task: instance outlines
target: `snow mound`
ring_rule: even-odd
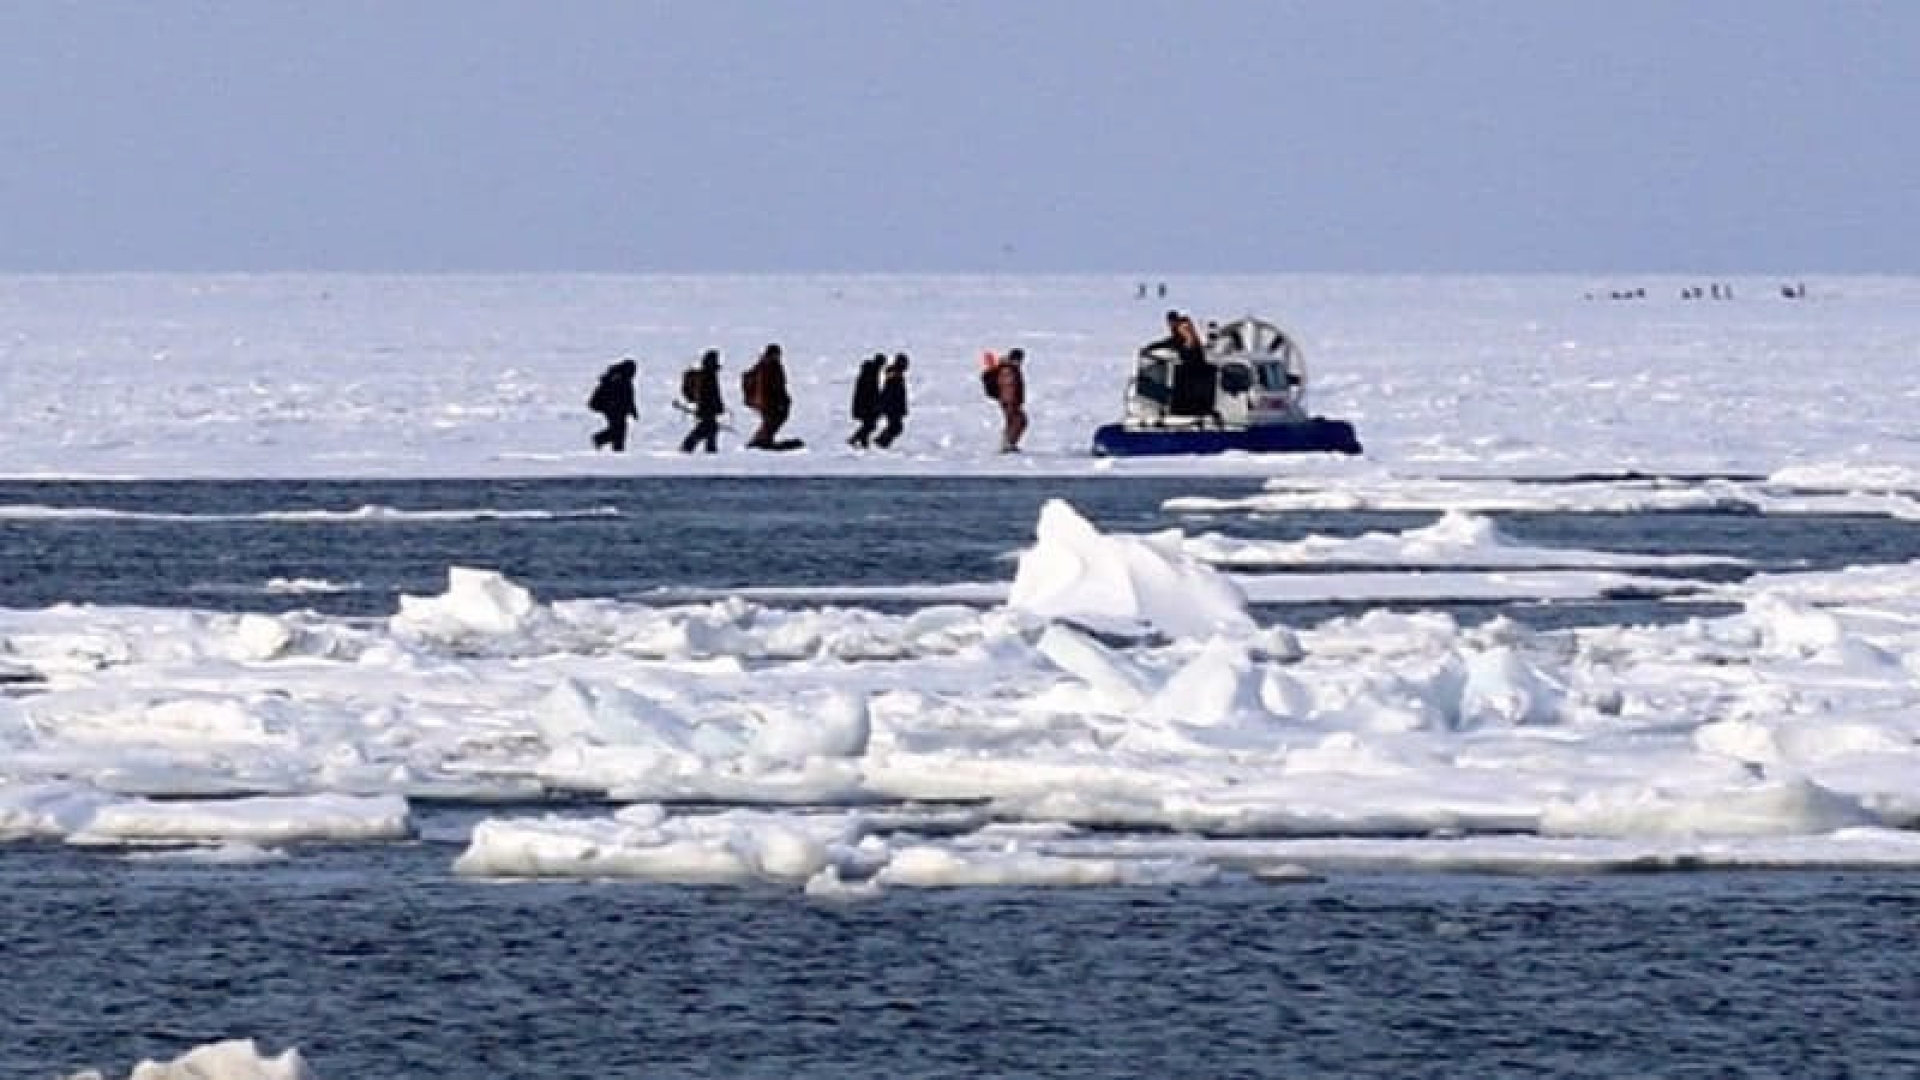
[[[1464,680],[1460,693],[1458,716],[1462,727],[1505,726],[1551,723],[1558,718],[1566,690],[1561,683],[1525,658],[1515,649],[1502,645],[1467,654],[1464,664]]]
[[[1846,640],[1846,633],[1835,616],[1810,605],[1769,592],[1763,592],[1748,600],[1745,615],[1759,636],[1763,647],[1774,655],[1794,657],[1815,658],[1831,655]]]
[[[246,612],[236,620],[230,644],[231,655],[238,661],[265,661],[274,659],[286,652],[296,639],[295,631],[281,619],[271,616]]]
[[[867,695],[852,690],[830,689],[811,694],[795,708],[769,712],[753,737],[751,748],[760,758],[796,763],[812,757],[859,757],[866,752],[871,730]]]
[[[497,571],[450,566],[446,593],[430,597],[401,595],[398,612],[389,622],[395,633],[427,638],[443,639],[482,635],[514,634],[525,629],[536,612],[536,603],[528,590],[510,581]]]
[[[1204,637],[1221,633],[1244,635],[1255,630],[1242,591],[1222,574],[1185,553],[1179,532],[1148,536],[1104,536],[1065,502],[1054,498],[1042,506],[1034,547],[1023,553],[1006,603],[1009,608],[1045,618],[1079,623],[1097,630],[1133,633],[1152,628],[1173,637]]]

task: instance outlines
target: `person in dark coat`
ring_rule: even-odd
[[[1180,315],[1176,321],[1170,312],[1169,319],[1175,331],[1168,342],[1177,356],[1173,371],[1170,411],[1175,415],[1197,417],[1217,416],[1215,408],[1217,374],[1190,316]]]
[[[762,449],[785,449],[777,444],[778,431],[789,419],[792,404],[783,363],[782,347],[776,343],[767,345],[754,367],[755,400],[746,402],[761,415],[759,427],[746,445],[751,448]]]
[[[1029,425],[1025,408],[1024,351],[1015,347],[1001,359],[995,369],[997,388],[997,399],[1003,415],[1003,433],[1001,453],[1019,452],[1019,443]]]
[[[631,358],[624,358],[603,372],[588,402],[589,408],[603,417],[604,427],[592,435],[592,445],[597,449],[610,449],[616,452],[625,451],[628,419],[637,417],[634,384],[638,366]]]
[[[860,364],[854,386],[850,409],[851,416],[859,425],[848,440],[849,445],[861,449],[867,448],[873,432],[881,417],[880,401],[882,372],[887,362],[885,354],[877,353]]]
[[[886,423],[875,441],[881,449],[887,448],[902,434],[905,418],[908,413],[908,399],[906,381],[909,359],[905,353],[899,353],[886,368],[878,396],[878,410]]]
[[[682,451],[689,453],[703,443],[708,453],[716,452],[720,416],[726,411],[719,381],[720,356],[717,350],[707,350],[703,355],[696,375],[693,399],[689,404],[697,423],[681,444]]]

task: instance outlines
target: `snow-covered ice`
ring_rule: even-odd
[[[1723,556],[1661,555],[1584,551],[1519,544],[1504,536],[1490,517],[1448,508],[1435,524],[1396,533],[1370,533],[1355,537],[1312,536],[1297,542],[1259,541],[1208,533],[1183,540],[1184,553],[1218,567],[1259,567],[1324,565],[1443,569],[1467,566],[1486,568],[1598,568],[1621,569],[1678,568],[1739,564],[1739,560]]]
[[[898,812],[778,813],[744,810],[670,816],[659,806],[643,805],[595,818],[496,819],[480,822],[454,868],[462,873],[498,877],[617,877],[676,883],[770,883],[802,886],[815,895],[848,895],[897,888],[1126,885],[1205,880],[1213,872],[1203,861],[1190,858],[1120,858],[1054,853],[1045,848],[1053,829],[1028,837],[1015,830],[985,825],[985,816],[937,812],[919,821]],[[915,823],[934,828],[934,837],[912,833]]]
[[[257,797],[215,800],[120,800],[99,807],[81,829],[67,838],[74,843],[109,844],[229,841],[282,843],[306,841],[357,842],[403,839],[410,834],[409,813],[405,799],[395,796],[362,796],[315,794],[304,796]]]
[[[1822,489],[1920,492],[1920,443],[1910,437],[1920,343],[1920,278],[1842,277],[1810,282],[1806,299],[1784,300],[1768,279],[1737,279],[1737,301],[1679,300],[1690,278],[1642,277],[1646,301],[1595,300],[1618,282],[1578,276],[1460,277],[1306,275],[1177,278],[1167,300],[1137,300],[1131,277],[1113,276],[420,276],[294,275],[0,276],[0,476],[478,476],[656,472],[962,473],[1229,472],[1318,476],[1353,499],[1403,480],[1454,474],[1519,475],[1749,473]],[[1307,350],[1314,411],[1355,421],[1367,451],[1362,459],[1094,461],[1086,453],[1093,427],[1115,418],[1133,350],[1158,334],[1167,305],[1219,320],[1251,312],[1279,321]],[[733,450],[710,457],[676,452],[686,425],[670,404],[679,371],[708,346],[724,351],[727,396],[737,400],[737,372],[770,339],[784,343],[796,405],[790,428],[812,448],[777,459]],[[913,354],[912,413],[899,449],[859,454],[845,447],[847,401],[856,364],[877,349]],[[628,455],[593,454],[584,399],[600,369],[626,354],[640,362],[641,419]],[[997,414],[973,378],[981,351],[1025,348],[1034,422],[1023,456],[997,454]]]
[[[229,845],[235,849],[228,854],[245,855],[244,848],[264,843],[381,841],[402,839],[412,834],[407,800],[397,795],[355,796],[325,793],[291,796],[155,800],[117,796],[71,780],[16,784],[0,780],[0,838],[53,837],[76,843],[100,845]]]

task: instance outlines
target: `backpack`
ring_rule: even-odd
[[[980,374],[981,384],[984,395],[989,399],[998,401],[1000,397],[999,380],[1000,367],[997,362],[991,365],[983,367]]]
[[[700,369],[691,367],[683,371],[680,382],[680,397],[690,404],[698,406],[700,395]]]
[[[586,403],[588,410],[595,412],[606,412],[612,407],[610,380],[603,375],[591,393]]]
[[[762,407],[761,383],[762,369],[758,362],[744,370],[741,377],[742,400],[747,407],[758,410]]]

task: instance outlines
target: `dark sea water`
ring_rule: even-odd
[[[143,864],[45,849],[11,850],[0,862],[0,897],[7,915],[0,1076],[49,1076],[54,1065],[117,1069],[235,1034],[299,1048],[322,1077],[1377,1076],[1920,1076],[1920,949],[1920,883],[1909,876],[1817,873],[1717,873],[1550,878],[1355,875],[1306,884],[1113,889],[898,891],[869,902],[817,902],[790,890],[561,883],[478,884],[449,876],[456,843],[306,853],[288,864],[243,870]]]
[[[466,881],[450,875],[474,812],[425,806],[417,843],[299,850],[288,862],[222,869],[39,844],[0,846],[0,1078],[45,1077],[88,1066],[121,1075],[135,1062],[237,1035],[301,1049],[322,1077],[1367,1076],[1920,1076],[1920,878],[1902,874],[1709,872],[1610,876],[1347,875],[1287,886],[1236,880],[1174,888],[894,891],[871,901],[822,903],[788,889]],[[1170,528],[1276,539],[1421,527],[1432,514],[1167,515],[1169,496],[1250,494],[1253,481],[865,479],[0,484],[0,507],[66,508],[0,515],[0,607],[76,602],[390,615],[401,592],[439,592],[449,564],[499,568],[546,600],[588,596],[670,599],[676,590],[1008,581],[1044,499],[1063,496],[1105,530]],[[1502,530],[1522,543],[1640,552],[1736,555],[1746,567],[1685,573],[1705,583],[1753,572],[1920,559],[1920,527],[1871,517],[1494,514]],[[1503,615],[1541,627],[1686,618],[1711,605],[1627,595],[1573,603],[1438,602],[1466,622]],[[363,508],[416,512],[492,510],[495,516],[286,519],[286,513]],[[1302,625],[1359,609],[1339,602],[1262,607],[1262,618]],[[327,580],[341,591],[285,595],[265,589],[272,578]]]
[[[586,596],[671,597],[675,591],[744,587],[895,586],[1008,581],[1045,500],[1063,497],[1102,529],[1137,533],[1170,527],[1270,540],[1404,530],[1433,523],[1435,514],[1401,512],[1173,515],[1161,509],[1167,499],[1184,495],[1243,496],[1258,490],[1254,479],[670,478],[455,481],[57,483],[0,481],[0,509],[31,507],[44,516],[0,515],[0,607],[32,608],[65,601],[268,611],[304,608],[342,615],[389,615],[402,592],[438,593],[450,564],[499,569],[546,601]],[[1492,514],[1502,531],[1520,543],[1641,553],[1691,553],[1744,558],[1748,567],[1680,571],[1690,580],[1727,580],[1757,571],[1819,568],[1920,558],[1920,525],[1875,516],[1778,517],[1720,513],[1602,514]],[[1701,607],[1628,595],[1589,602],[1488,604],[1470,597],[1434,604],[1472,622],[1499,612],[1542,627],[1594,622],[1657,622],[1700,613]],[[1308,624],[1354,608],[1318,603],[1267,609],[1267,619]],[[274,578],[329,581],[338,592],[281,594],[265,588]],[[351,517],[360,508],[399,512],[373,519]],[[316,510],[334,514],[319,520],[287,520]],[[467,513],[449,521],[417,515]]]

